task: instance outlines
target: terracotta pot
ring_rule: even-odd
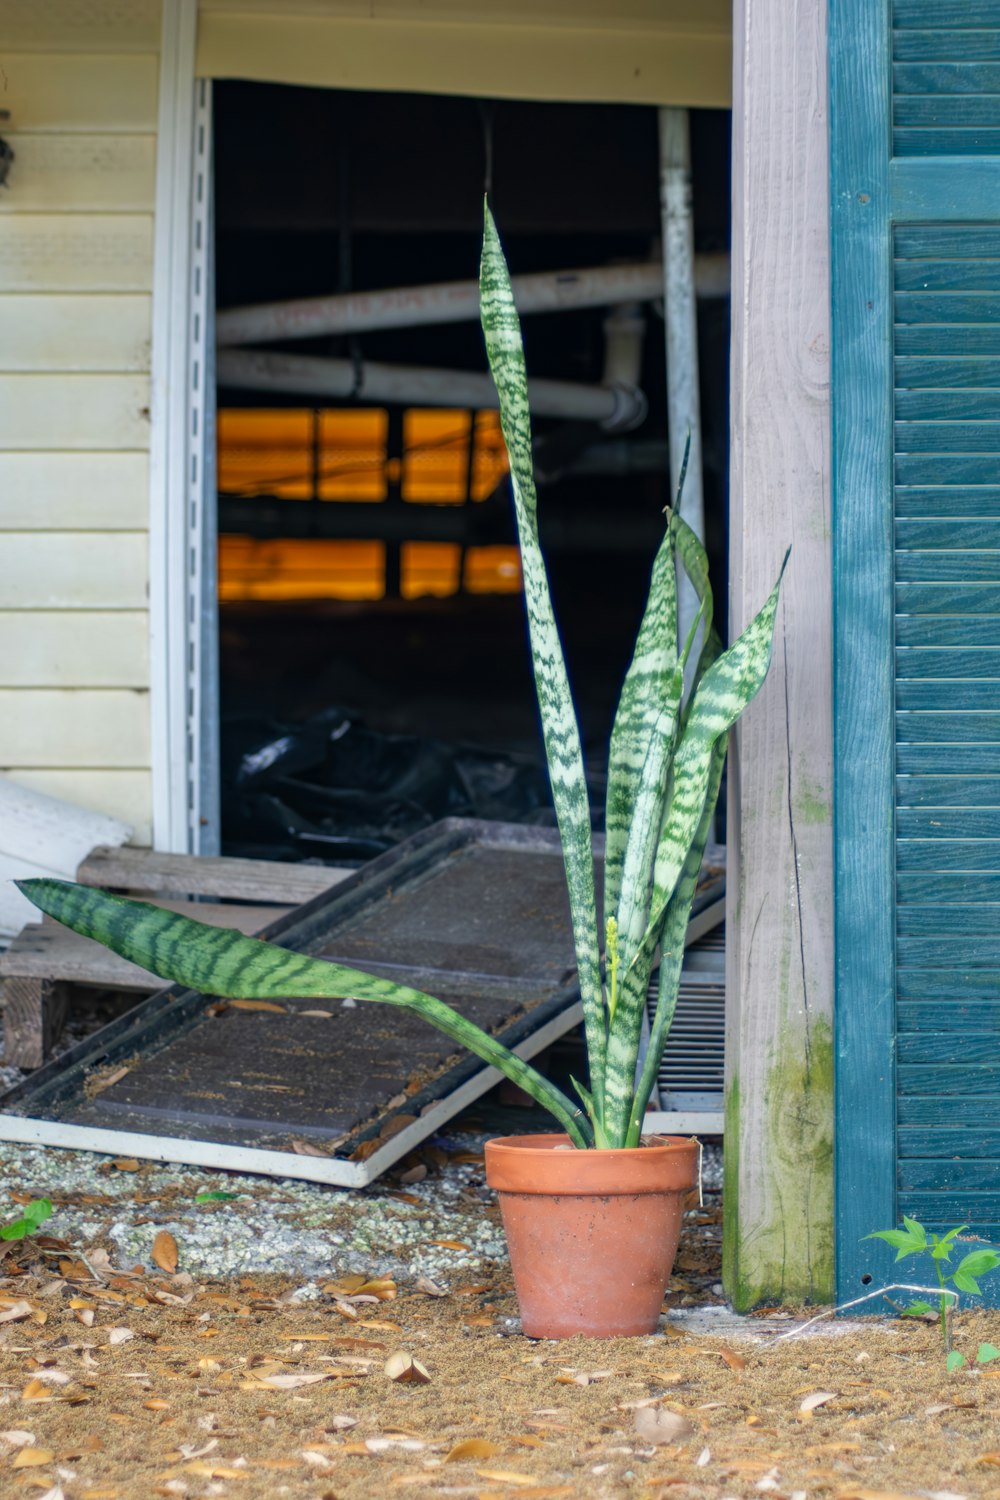
[[[685,1195],[697,1185],[699,1146],[695,1139],[659,1136],[655,1145],[605,1151],[572,1149],[565,1134],[502,1137],[485,1143],[487,1181],[499,1195],[524,1333],[530,1337],[561,1338],[582,1334],[597,1338],[654,1333],[678,1243]]]

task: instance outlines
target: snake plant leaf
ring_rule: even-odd
[[[606,802],[604,882],[604,911],[607,916],[618,914],[626,852],[637,797],[652,740],[668,700],[677,654],[677,608],[673,526],[669,524],[654,561],[647,604],[638,633],[633,657],[624,681],[611,735]]]
[[[502,429],[508,455],[519,539],[534,675],[554,803],[563,848],[590,1067],[596,1121],[602,1112],[605,1030],[596,912],[596,895],[590,813],[580,737],[538,535],[527,382],[521,334],[508,271],[493,218],[486,205],[480,280],[481,319],[489,363],[498,394]]]
[[[91,938],[151,972],[202,993],[233,999],[348,998],[379,1002],[410,1009],[507,1076],[553,1114],[577,1146],[590,1145],[590,1133],[580,1109],[530,1065],[446,1003],[423,992],[345,966],[304,955],[230,929],[207,925],[184,915],[80,885],[46,878],[17,881],[20,890],[39,908],[78,933]]]
[[[730,729],[762,686],[770,664],[774,624],[781,582],[788,559],[787,551],[776,584],[760,612],[732,646],[716,658],[703,674],[691,702],[675,755],[672,794],[656,858],[651,916],[642,945],[651,951],[658,941],[662,921],[702,815],[711,776],[713,745]]]
[[[708,558],[704,547],[697,534],[679,515],[679,498],[672,518],[676,554],[699,600],[703,627],[703,644],[692,685],[692,694],[704,673],[718,655],[717,636],[713,634],[714,603],[709,576]]]
[[[700,603],[681,654],[673,667],[664,705],[648,737],[646,757],[634,796],[622,875],[617,925],[621,959],[627,966],[641,943],[650,910],[653,871],[667,800],[687,664],[704,613]]]
[[[718,656],[704,672],[692,698],[674,757],[670,796],[653,870],[653,890],[648,924],[624,974],[606,1049],[604,1132],[612,1144],[624,1144],[632,1123],[635,1074],[647,982],[668,913],[700,828],[711,810],[707,808],[716,759],[715,747],[751,701],[765,679],[770,662],[773,631],[781,581],[788,558],[786,554],[779,577],[764,607],[730,649]],[[714,632],[709,632],[708,651],[715,651]]]
[[[645,1111],[657,1077],[675,1011],[690,913],[715,812],[727,750],[726,737],[720,737],[713,749],[709,785],[702,817],[668,908],[660,937],[660,955],[658,997],[643,1068],[633,1094],[632,1112],[625,1141],[626,1146],[638,1145]],[[636,986],[644,1004],[649,982],[649,972],[636,975]],[[718,639],[712,631],[712,639],[718,646]]]

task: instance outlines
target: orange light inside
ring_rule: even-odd
[[[461,579],[461,549],[456,543],[404,543],[401,548],[400,567],[400,590],[404,600],[427,596],[448,597],[458,592]]]
[[[402,459],[388,456],[388,413],[383,409],[223,409],[218,412],[218,486],[221,493],[300,500],[384,502],[391,483],[398,483],[403,500],[416,504],[452,505],[487,499],[508,470],[498,412],[414,408],[404,412]],[[323,538],[262,540],[225,534],[219,538],[219,597],[223,600],[332,598],[350,600],[382,598],[385,585],[385,545],[378,541],[340,541]],[[402,597],[451,596],[463,588],[476,593],[517,592],[521,584],[515,548],[469,548],[463,569],[461,547],[451,543],[425,543],[415,539],[402,544],[400,561]]]
[[[375,600],[384,596],[385,546],[379,541],[312,539],[260,540],[238,535],[219,536],[219,597],[222,602],[255,600],[266,601],[331,598],[345,600]]]
[[[520,556],[517,546],[498,546],[471,547],[466,551],[463,582],[464,589],[467,593],[480,594],[509,594],[522,592],[522,578]]]

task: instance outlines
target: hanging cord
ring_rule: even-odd
[[[494,101],[479,100],[478,106],[483,137],[484,153],[484,195],[492,207],[493,197],[494,130],[496,105]]]
[[[343,294],[353,290],[353,254],[351,208],[351,144],[349,132],[346,126],[347,111],[342,106],[339,156],[338,211],[339,228],[338,245],[338,289]],[[350,399],[357,400],[362,396],[364,377],[363,361],[361,341],[357,334],[351,334],[347,342],[347,351],[353,367],[353,386]]]

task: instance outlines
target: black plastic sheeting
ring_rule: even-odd
[[[529,757],[405,734],[379,732],[343,709],[329,708],[301,723],[289,726],[249,718],[222,724],[222,828],[224,853],[239,856],[284,859],[331,859],[341,863],[368,860],[447,816],[546,826],[556,824],[545,764]],[[588,772],[595,828],[603,828],[604,782],[602,775]]]

